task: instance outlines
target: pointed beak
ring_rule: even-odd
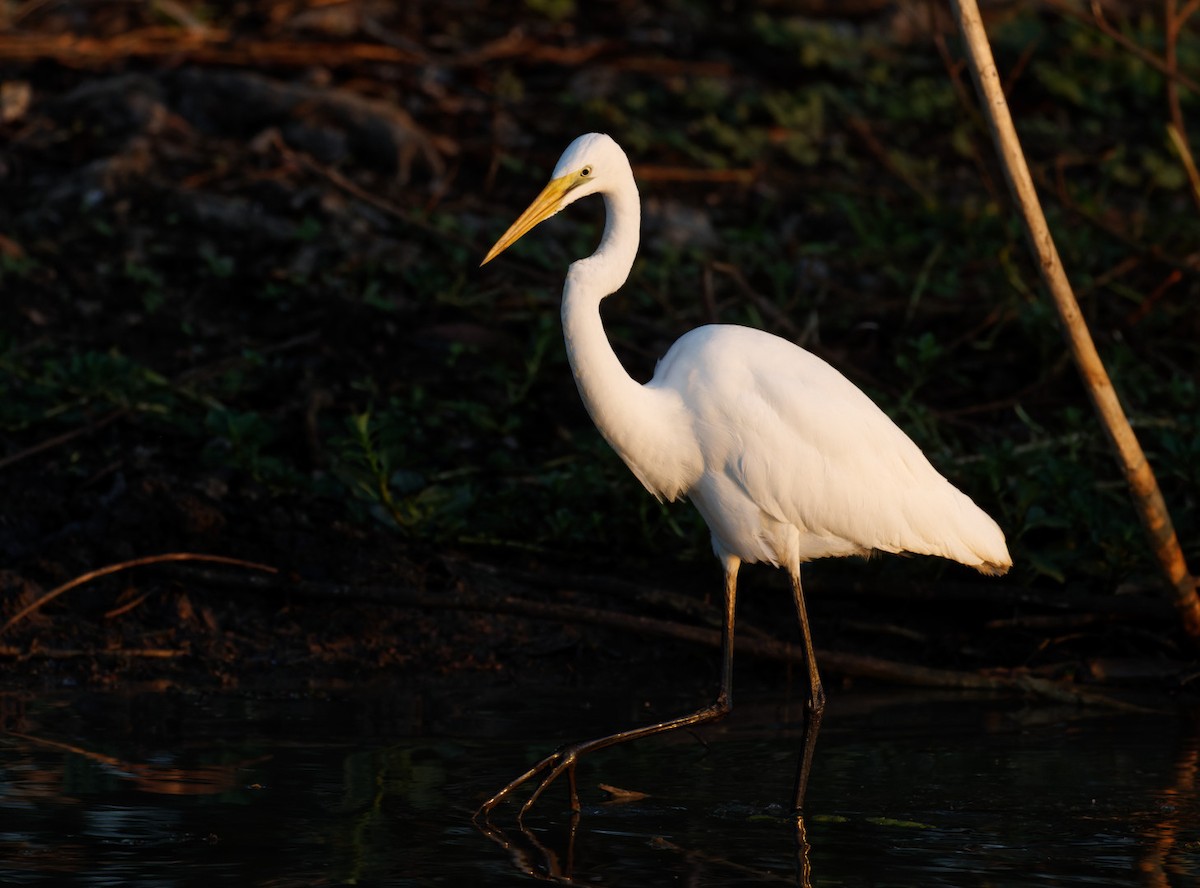
[[[480,265],[486,264],[509,247],[537,225],[559,212],[564,206],[563,199],[572,186],[579,180],[576,176],[568,175],[550,181],[538,196],[492,247]]]

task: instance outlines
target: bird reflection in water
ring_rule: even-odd
[[[593,874],[589,874],[577,882],[575,875],[575,847],[580,825],[580,812],[574,810],[570,815],[561,855],[555,851],[546,839],[540,838],[522,819],[515,830],[504,830],[488,820],[476,820],[477,826],[484,835],[505,850],[515,869],[523,875],[539,880],[570,884],[594,884]],[[710,870],[732,872],[741,880],[753,878],[755,885],[793,884],[802,888],[811,888],[810,848],[803,816],[798,814],[793,819],[795,850],[795,868],[793,873],[776,872],[760,867],[747,866],[709,851],[689,848],[658,835],[648,840],[651,847],[665,852],[686,863],[691,871],[700,866]]]

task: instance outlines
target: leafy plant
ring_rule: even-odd
[[[299,473],[280,456],[270,451],[277,438],[276,427],[257,412],[242,412],[219,407],[208,411],[204,426],[213,437],[205,447],[205,455],[210,464],[229,465],[246,472],[254,481],[274,486],[292,486],[296,481]]]

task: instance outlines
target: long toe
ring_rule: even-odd
[[[578,811],[578,801],[574,794],[574,769],[578,756],[577,747],[570,747],[554,754],[551,758],[558,758],[557,763],[552,766],[541,782],[521,808],[519,817],[523,818],[530,808],[559,776],[569,769],[571,773],[572,795],[572,810]]]

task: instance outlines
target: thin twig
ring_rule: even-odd
[[[711,262],[710,266],[712,270],[725,276],[733,282],[748,300],[771,319],[772,323],[785,332],[792,338],[798,337],[800,333],[792,319],[772,300],[759,293],[749,282],[739,267],[731,263],[719,262]]]
[[[967,86],[963,81],[962,72],[966,64],[952,57],[944,35],[940,29],[931,27],[934,43],[951,83],[960,106],[972,121],[974,129],[983,129],[983,121],[978,109],[973,102]],[[1003,197],[994,180],[992,173],[982,153],[978,150],[972,133],[970,137],[970,157],[976,167],[980,180],[995,206],[999,207],[1003,205]],[[931,21],[934,15],[933,0],[929,0]]]
[[[1182,11],[1177,10],[1177,0],[1164,0],[1164,63],[1168,72],[1165,85],[1170,119],[1167,129],[1172,142],[1189,177],[1193,199],[1200,210],[1200,176],[1198,176],[1183,117],[1177,81],[1173,75],[1178,72],[1177,48],[1180,31],[1186,20],[1196,10],[1196,1],[1192,0]]]
[[[417,213],[411,212],[380,196],[360,186],[333,168],[320,163],[309,155],[288,145],[279,133],[272,133],[272,145],[288,160],[304,167],[321,176],[351,196],[394,218],[437,237],[439,241],[451,240],[471,250],[480,250],[480,245],[457,235],[437,229]]]
[[[1165,293],[1175,285],[1183,280],[1183,274],[1177,269],[1172,269],[1164,279],[1140,302],[1138,306],[1127,314],[1125,320],[1126,324],[1131,327],[1135,326],[1147,317],[1154,308],[1163,298]]]
[[[217,764],[183,768],[176,762],[161,764],[121,759],[100,751],[77,745],[16,731],[9,731],[6,735],[38,746],[79,756],[96,763],[133,782],[144,791],[174,795],[210,795],[231,790],[236,784],[236,779],[240,770],[269,759],[268,755]]]
[[[147,592],[138,596],[134,599],[124,604],[105,612],[103,616],[106,619],[113,619],[135,609],[149,597],[151,593]]]
[[[1194,200],[1200,209],[1200,171],[1197,170],[1197,166],[1184,130],[1181,125],[1173,123],[1167,125],[1168,135],[1178,155],[1188,177],[1189,183]]]
[[[52,449],[83,435],[95,432],[130,413],[130,408],[123,407],[113,411],[91,422],[40,442],[16,453],[0,459],[0,470],[46,450]]]
[[[865,117],[851,115],[846,118],[847,126],[858,135],[869,152],[886,168],[918,196],[926,207],[934,207],[937,203],[936,197],[919,176],[904,167],[902,163],[898,162],[895,156],[878,138]]]
[[[1181,257],[1165,253],[1158,244],[1142,244],[1121,229],[1117,224],[1085,209],[1073,200],[1069,192],[1058,190],[1058,198],[1061,206],[1070,213],[1128,248],[1165,265],[1191,272],[1200,271],[1200,251]],[[1054,191],[1043,174],[1037,174],[1037,184],[1047,191]]]
[[[144,648],[132,648],[66,649],[38,647],[26,650],[10,645],[0,645],[0,658],[10,658],[19,662],[34,659],[69,659],[103,657],[161,659],[173,659],[186,656],[190,651],[178,649]]]
[[[310,65],[336,66],[341,64],[366,62],[417,65],[424,60],[408,51],[381,44],[239,40],[223,29],[185,30],[168,27],[149,27],[107,37],[60,34],[9,33],[0,35],[0,60],[13,63],[26,63],[49,59],[74,68],[88,68],[107,64],[115,60],[167,58],[213,64],[304,67]]]
[[[278,573],[277,569],[271,566],[230,557],[215,555],[181,552],[177,552],[144,557],[110,565],[83,574],[53,589],[22,609],[0,627],[0,635],[23,618],[68,591],[104,576],[142,566],[163,563],[187,561],[199,561],[237,566],[272,574]]]
[[[1200,83],[1177,71],[1169,71],[1164,60],[1132,40],[1112,25],[1106,18],[1100,5],[1093,0],[1091,7],[1093,15],[1089,18],[1076,10],[1065,0],[1047,0],[1050,6],[1062,14],[1080,23],[1092,26],[1145,63],[1167,77],[1177,82],[1194,93],[1200,93]]]

